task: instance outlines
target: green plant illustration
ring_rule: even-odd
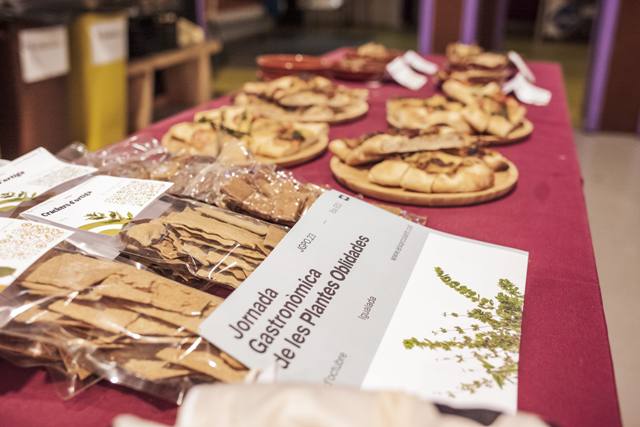
[[[458,350],[470,350],[472,355],[481,365],[486,375],[471,382],[460,384],[460,390],[472,394],[481,388],[497,386],[502,389],[506,383],[512,383],[517,379],[518,369],[518,356],[521,332],[521,325],[524,297],[517,286],[507,279],[499,279],[498,286],[500,290],[494,298],[485,298],[469,287],[453,279],[439,267],[435,267],[435,272],[441,282],[475,304],[474,308],[465,313],[445,312],[442,316],[457,318],[462,326],[457,326],[432,331],[433,336],[442,336],[442,338],[434,339],[425,338],[419,339],[414,337],[403,340],[404,347],[409,350],[418,348],[422,349],[441,350],[454,353]],[[465,364],[469,351],[460,351],[452,357],[457,364]],[[447,393],[452,399],[456,395],[451,391]]]
[[[30,194],[24,191],[18,192],[10,192],[0,193],[0,212],[4,212],[9,211],[14,209],[16,205],[33,199],[38,195],[35,192]]]
[[[114,235],[118,234],[121,228],[132,220],[134,216],[130,211],[124,214],[114,211],[109,211],[108,213],[96,212],[91,212],[85,215],[86,219],[92,221],[79,227],[82,230],[90,231],[95,228],[107,225],[113,225],[118,227],[110,228],[100,231],[100,234],[110,235]]]
[[[0,278],[7,277],[12,275],[15,273],[16,269],[11,267],[5,266],[0,266]]]

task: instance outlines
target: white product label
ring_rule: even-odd
[[[438,66],[434,63],[427,60],[413,50],[408,50],[403,56],[403,58],[408,65],[415,70],[422,73],[432,75],[436,74],[438,70]]]
[[[330,191],[323,194],[259,267],[201,325],[200,332],[205,338],[252,369],[275,370],[275,381],[350,385],[370,389],[395,389],[417,394],[424,398],[460,407],[484,407],[514,413],[517,406],[517,378],[521,320],[528,258],[526,252],[462,238],[426,228],[339,192]]]
[[[547,106],[551,100],[552,95],[549,90],[536,86],[524,77],[521,73],[517,73],[515,77],[503,85],[503,90],[506,94],[513,92],[520,101],[526,104],[541,106]]]
[[[535,82],[535,77],[532,71],[527,65],[521,56],[521,55],[514,51],[509,51],[508,56],[509,60],[515,65],[519,73],[521,73],[527,80],[531,82]]]
[[[95,168],[70,164],[59,160],[44,148],[37,148],[0,168],[0,213],[14,210],[20,203],[30,200],[43,193],[60,185],[77,178],[88,175],[96,171]]]
[[[402,57],[398,57],[385,66],[387,71],[394,81],[407,88],[413,90],[417,90],[424,86],[427,82],[427,78],[424,76],[413,71],[407,64]]]
[[[0,167],[2,167],[9,164],[10,162],[9,160],[1,159],[0,160]]]
[[[66,28],[62,26],[53,26],[55,27],[38,28],[23,30],[19,32],[18,37],[20,62],[23,82],[31,83],[67,74],[69,70],[68,36]]]
[[[171,187],[172,183],[157,181],[125,178],[100,175],[92,178],[22,213],[23,217],[39,221],[44,221],[69,228],[107,235],[115,235],[142,211]]]
[[[9,285],[36,261],[48,251],[70,236],[72,232],[53,226],[15,219],[0,218],[0,290],[4,287]]]
[[[127,56],[127,24],[125,18],[120,18],[94,24],[90,27],[89,32],[92,59],[93,65],[103,65],[117,61],[124,60]]]

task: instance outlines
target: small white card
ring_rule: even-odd
[[[271,378],[278,382],[303,382],[347,385],[369,389],[395,389],[417,394],[424,398],[460,407],[483,407],[513,413],[517,406],[517,377],[522,309],[524,301],[528,254],[522,251],[471,240],[429,229],[339,192],[329,191],[323,194],[262,263],[200,326],[202,336],[252,369],[271,371]]]
[[[23,82],[27,83],[32,83],[59,76],[64,75],[69,71],[68,37],[67,30],[64,26],[52,26],[54,27],[37,28],[22,30],[18,34],[20,62]]]
[[[9,285],[44,254],[70,236],[72,232],[53,226],[34,222],[15,219],[0,218],[0,290]]]
[[[74,179],[94,173],[96,169],[91,167],[75,165],[63,162],[58,159],[45,149],[40,147],[16,159],[0,168],[0,213],[12,211],[22,202],[28,201],[49,190]]]
[[[526,104],[541,106],[545,106],[550,103],[552,95],[549,90],[536,86],[524,77],[522,73],[517,73],[516,76],[504,84],[502,89],[506,94],[513,92],[520,101]]]
[[[22,213],[23,217],[38,221],[51,223],[70,229],[74,229],[111,236],[118,234],[123,227],[172,186],[173,183],[158,181],[126,178],[98,175]]]
[[[432,75],[436,74],[438,70],[438,66],[434,63],[427,60],[413,50],[408,50],[403,56],[403,58],[408,65],[415,70],[421,73]]]
[[[507,55],[509,59],[516,67],[519,73],[521,73],[527,80],[531,82],[535,82],[535,76],[531,70],[525,62],[521,56],[521,55],[514,51],[509,51]]]
[[[386,70],[394,81],[407,88],[413,90],[417,90],[423,87],[427,82],[427,78],[424,76],[413,71],[401,57],[398,57],[386,65]]]
[[[117,18],[111,20],[94,24],[90,27],[89,32],[92,59],[93,65],[102,65],[126,59],[127,55],[127,21],[123,18]]]

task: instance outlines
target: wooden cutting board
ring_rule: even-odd
[[[515,165],[510,161],[505,159],[510,167],[505,171],[495,173],[495,182],[493,187],[482,191],[462,193],[422,193],[410,191],[399,188],[387,187],[372,183],[367,179],[369,167],[358,167],[350,166],[342,162],[338,157],[334,156],[330,162],[331,171],[338,182],[353,191],[384,201],[425,206],[459,206],[476,204],[496,199],[510,192],[516,185],[518,178],[518,171]]]
[[[311,160],[321,155],[326,149],[328,145],[328,136],[325,135],[312,144],[306,146],[296,153],[291,155],[278,158],[272,158],[263,156],[255,155],[256,160],[261,163],[270,164],[274,164],[283,167],[288,167],[301,164]]]

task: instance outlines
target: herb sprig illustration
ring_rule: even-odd
[[[92,221],[79,227],[80,229],[89,231],[95,228],[110,225],[117,225],[118,227],[106,229],[101,231],[100,234],[113,235],[118,234],[119,230],[125,225],[132,221],[134,217],[130,211],[124,214],[114,211],[110,211],[106,213],[100,212],[92,212],[85,214],[85,219]]]
[[[0,193],[0,212],[7,211],[14,209],[16,205],[33,199],[38,195],[35,192],[30,194],[25,191],[18,192],[10,192]],[[4,205],[10,205],[8,206],[2,206]]]
[[[522,313],[524,297],[517,286],[507,279],[500,279],[498,283],[500,290],[494,298],[483,297],[471,288],[453,279],[439,267],[435,267],[435,272],[441,282],[475,304],[474,308],[465,313],[445,312],[443,316],[461,319],[460,325],[448,329],[444,327],[432,332],[433,336],[443,336],[443,338],[434,339],[413,337],[403,340],[404,347],[409,350],[418,348],[459,353],[454,355],[455,363],[464,364],[468,351],[459,350],[471,350],[472,357],[479,362],[487,375],[468,383],[461,383],[460,388],[463,392],[474,393],[481,388],[497,386],[502,389],[506,383],[512,383],[517,377],[518,365],[517,361],[520,341]],[[449,391],[450,398],[456,396]]]
[[[0,278],[7,277],[12,275],[15,273],[16,269],[12,267],[6,266],[0,266]]]

